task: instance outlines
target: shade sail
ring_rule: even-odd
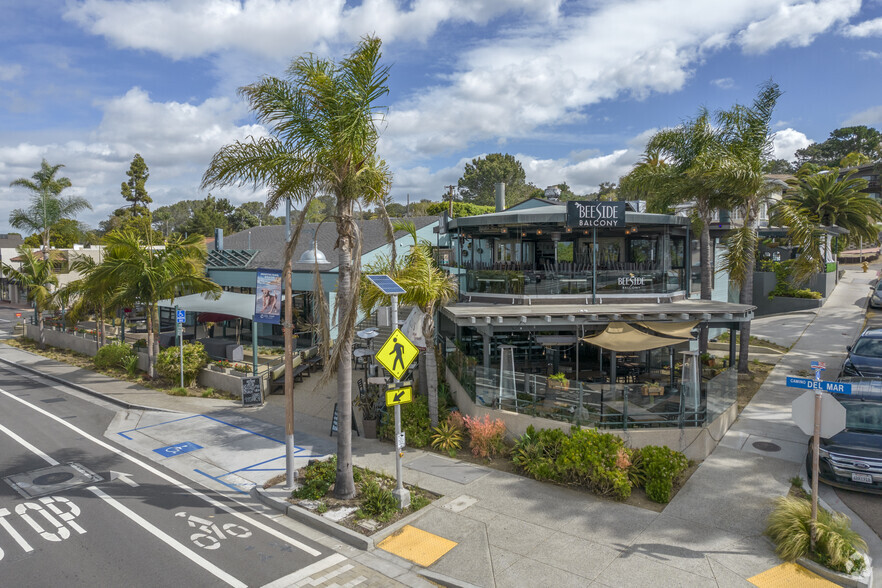
[[[223,291],[218,299],[212,299],[201,294],[195,294],[177,297],[173,300],[159,300],[159,306],[172,308],[177,307],[188,312],[211,313],[225,314],[248,319],[252,319],[255,311],[255,295],[230,292]]]
[[[608,325],[604,331],[597,335],[582,338],[582,341],[610,350],[618,352],[635,352],[659,348],[688,341],[689,339],[680,338],[662,337],[645,333],[625,323],[619,322],[613,322]]]
[[[691,322],[680,322],[676,323],[666,322],[642,322],[637,324],[647,329],[666,336],[693,339],[691,332],[698,324],[698,320]]]

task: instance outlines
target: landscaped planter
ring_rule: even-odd
[[[872,561],[869,555],[861,553],[867,562],[864,570],[859,575],[849,575],[831,570],[822,565],[807,558],[798,558],[797,563],[805,568],[838,585],[848,588],[870,588],[873,584]]]

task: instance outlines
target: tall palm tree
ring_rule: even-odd
[[[440,307],[454,299],[456,295],[456,283],[454,277],[447,274],[436,265],[430,243],[418,241],[415,226],[410,220],[393,223],[395,231],[404,230],[410,234],[414,242],[413,246],[401,265],[396,265],[393,258],[381,258],[372,267],[372,271],[389,274],[406,292],[398,297],[402,305],[416,306],[424,313],[422,328],[427,347],[423,353],[430,420],[433,427],[438,427],[438,375],[437,362],[438,350],[435,344],[435,313]],[[378,305],[390,303],[390,299],[369,281],[363,279],[360,300],[361,308],[367,313],[372,312]]]
[[[19,229],[42,233],[44,259],[46,257],[50,243],[50,228],[61,219],[68,218],[85,209],[92,209],[91,203],[81,197],[61,198],[61,192],[72,185],[69,177],[55,177],[64,164],[51,165],[43,158],[40,169],[29,178],[18,178],[9,185],[23,187],[32,192],[30,207],[14,209],[9,216],[10,225]]]
[[[353,216],[356,204],[375,204],[385,196],[391,180],[386,164],[376,156],[378,124],[383,112],[376,102],[388,92],[388,67],[380,65],[381,40],[368,36],[360,42],[353,53],[339,62],[308,55],[294,59],[287,71],[287,79],[268,77],[240,89],[258,120],[269,128],[270,136],[225,146],[215,154],[203,177],[203,188],[243,183],[269,189],[268,208],[274,208],[283,198],[292,198],[306,209],[317,193],[334,197],[333,219],[337,227],[339,257],[336,305],[338,337],[331,350],[328,336],[322,339],[323,353],[330,356],[324,378],[337,374],[339,418],[347,423],[351,416],[351,351],[356,319],[361,263],[361,236]],[[338,433],[335,497],[350,498],[356,494],[352,466],[351,431],[343,426]],[[286,374],[286,402],[293,412],[293,391],[289,380],[290,364]],[[286,441],[293,438],[293,424],[286,428]],[[323,293],[318,291],[318,308],[323,309]],[[302,214],[294,233],[298,237],[304,216]],[[286,357],[291,344],[286,333]]]
[[[100,264],[88,256],[79,256],[70,264],[71,270],[81,273],[80,278],[69,283],[62,289],[71,293],[74,300],[68,313],[69,317],[75,321],[81,320],[90,314],[94,314],[96,318],[97,344],[99,348],[106,344],[106,332],[105,317],[111,305],[118,286],[116,280],[109,282],[99,280],[95,273]]]
[[[627,185],[633,190],[638,190],[651,195],[649,199],[652,206],[658,209],[663,209],[676,204],[688,204],[700,229],[699,252],[700,261],[701,299],[711,300],[712,259],[711,254],[710,225],[714,211],[726,203],[726,197],[715,188],[708,174],[723,147],[720,131],[713,125],[708,110],[701,108],[696,118],[685,122],[675,128],[659,131],[647,143],[644,156],[645,165],[641,165],[627,177]],[[702,327],[699,347],[703,352],[707,346],[707,328]]]
[[[220,293],[220,287],[204,275],[204,266],[207,255],[202,235],[192,235],[186,238],[174,236],[163,246],[151,246],[139,235],[129,231],[108,233],[105,237],[105,258],[90,274],[90,279],[102,285],[116,284],[115,294],[111,301],[113,305],[141,303],[146,307],[147,325],[148,375],[155,378],[155,363],[158,352],[159,313],[158,302],[163,299],[194,293]]]
[[[42,349],[45,344],[43,311],[52,306],[54,295],[53,289],[58,286],[58,277],[53,273],[51,260],[38,258],[30,247],[20,246],[17,250],[21,268],[17,269],[4,263],[0,265],[0,270],[2,274],[18,283],[20,287],[27,288],[27,298],[34,306],[39,328],[39,344]]]
[[[718,112],[724,148],[709,172],[710,181],[719,193],[727,195],[731,207],[742,211],[743,225],[730,233],[726,240],[727,249],[723,257],[722,269],[727,270],[730,280],[740,287],[739,300],[741,304],[753,304],[753,277],[758,242],[757,223],[761,206],[769,201],[775,185],[767,179],[763,170],[766,162],[771,158],[773,134],[771,127],[771,120],[773,111],[781,92],[777,84],[770,81],[763,86],[751,106],[735,105],[731,110]],[[750,322],[741,325],[738,372],[748,373]]]

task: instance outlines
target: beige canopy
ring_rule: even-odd
[[[692,338],[691,331],[698,325],[698,321],[692,322],[642,322],[637,324],[647,329],[669,337]]]
[[[648,350],[676,344],[690,340],[685,338],[662,337],[642,332],[624,322],[610,322],[601,334],[582,338],[586,342],[610,350],[618,352],[634,352]]]

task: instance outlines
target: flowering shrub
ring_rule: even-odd
[[[230,369],[234,366],[233,365],[229,360],[225,359],[221,359],[214,362],[217,366],[224,368]]]
[[[448,415],[447,424],[452,428],[457,429],[461,431],[466,431],[466,426],[465,421],[463,416],[460,412],[456,411],[452,412]]]
[[[246,364],[235,363],[232,367],[235,371],[241,372],[247,374],[252,372],[251,367]]]
[[[489,415],[485,415],[483,419],[474,418],[469,416],[463,417],[465,425],[468,430],[470,438],[470,445],[473,455],[484,458],[491,458],[504,452],[505,447],[503,441],[506,430],[505,424],[501,419],[491,420]]]

